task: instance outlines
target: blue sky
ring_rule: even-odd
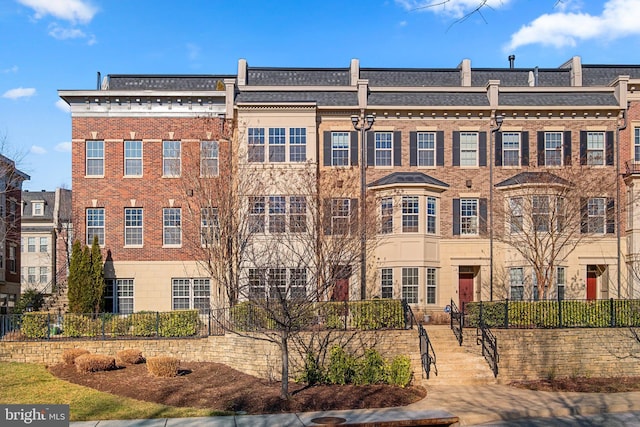
[[[71,186],[71,119],[68,110],[57,94],[57,89],[95,89],[98,71],[103,74],[236,74],[238,58],[246,58],[250,66],[311,67],[348,67],[351,58],[358,58],[362,67],[454,68],[465,58],[471,59],[472,67],[508,67],[508,54],[516,54],[516,67],[557,67],[576,54],[587,64],[640,64],[640,0],[305,0],[192,0],[182,1],[144,0],[1,0],[0,8],[0,152],[16,160],[20,168],[32,177],[24,187],[33,191]],[[470,13],[483,3],[478,13]]]

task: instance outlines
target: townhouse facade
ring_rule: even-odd
[[[633,167],[640,159],[640,109],[635,89],[640,77],[640,66],[586,65],[577,56],[557,68],[472,68],[469,59],[450,69],[363,68],[355,59],[345,68],[254,68],[241,58],[236,76],[170,76],[109,75],[96,90],[60,90],[60,95],[72,108],[74,212],[78,212],[77,236],[89,245],[96,234],[105,251],[110,308],[122,312],[206,307],[223,303],[223,293],[196,255],[209,220],[186,217],[199,186],[190,177],[218,180],[228,172],[252,184],[244,206],[253,231],[266,243],[314,223],[320,236],[350,236],[358,256],[333,266],[333,291],[323,297],[337,299],[401,298],[424,312],[443,311],[449,304],[492,299],[582,298],[587,299],[638,297],[637,255],[640,251],[639,169]],[[264,269],[247,264],[243,280],[263,293],[273,286],[310,286],[299,266],[273,265],[261,280]],[[215,163],[215,174],[205,171]]]

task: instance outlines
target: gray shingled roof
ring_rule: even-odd
[[[461,82],[461,75],[459,69],[360,69],[360,79],[369,79],[369,87],[439,87],[460,86]]]
[[[551,184],[570,185],[570,182],[554,174],[547,172],[523,172],[494,185],[497,187],[503,187],[528,184]]]
[[[350,84],[350,69],[299,69],[293,68],[289,69],[275,68],[249,68],[247,72],[247,85],[260,86],[349,86]]]
[[[28,222],[31,220],[36,220],[40,221],[45,220],[53,220],[53,211],[55,203],[55,192],[49,191],[36,192],[26,191],[22,191],[22,200],[24,207],[22,215],[22,222]],[[43,216],[34,217],[32,213],[32,201],[45,201]]]
[[[420,184],[448,188],[449,185],[439,180],[420,172],[394,172],[369,184],[368,187],[374,187],[398,184]]]
[[[583,86],[589,86],[608,85],[617,77],[623,75],[628,75],[632,78],[636,79],[640,78],[640,65],[619,66],[611,65],[586,65],[582,64],[582,74]]]
[[[223,83],[223,79],[234,78],[236,76],[224,75],[108,75],[109,90],[157,90],[180,91],[207,91],[224,90]]]
[[[238,94],[236,98],[236,103],[251,102],[315,102],[320,106],[358,106],[357,95],[355,91],[346,92],[304,91],[246,91]]]
[[[472,86],[478,86],[482,87],[486,86],[489,80],[500,80],[500,85],[506,87],[520,87],[529,86],[529,79],[530,73],[535,73],[535,69],[523,69],[471,69],[471,82]],[[538,69],[538,87],[551,87],[570,86],[570,74],[569,70],[561,69]]]
[[[459,92],[371,92],[368,99],[369,105],[376,106],[390,106],[395,105],[418,106],[488,106],[489,102],[487,97],[486,92],[479,93]]]
[[[551,92],[500,92],[499,97],[499,104],[502,106],[609,106],[614,107],[619,104],[612,92],[565,92],[561,93]]]

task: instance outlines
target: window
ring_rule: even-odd
[[[163,208],[163,245],[181,245],[181,208]]]
[[[94,240],[94,236],[97,236],[99,245],[104,245],[104,241],[105,217],[105,212],[104,208],[90,208],[86,210],[87,214],[86,216],[87,226],[87,245],[91,245]]]
[[[307,270],[304,268],[291,268],[290,271],[290,295],[292,299],[305,299],[307,295]]]
[[[510,198],[509,200],[510,218],[509,216],[510,224],[510,229],[511,233],[519,233],[523,231],[523,225],[524,227],[523,219],[523,197],[516,197],[514,198]]]
[[[418,196],[402,196],[402,228],[403,232],[418,232],[419,204]]]
[[[264,128],[248,128],[248,162],[256,162],[263,163],[265,160],[264,146],[265,142],[265,135]]]
[[[460,231],[461,235],[478,235],[478,199],[460,199]]]
[[[605,159],[605,132],[587,132],[587,164],[592,166],[597,165],[604,165]]]
[[[138,140],[125,140],[124,143],[124,176],[142,176],[142,141]]]
[[[349,226],[351,214],[350,203],[350,199],[331,199],[331,226],[332,234],[347,234],[350,228]]]
[[[200,175],[203,177],[213,177],[219,175],[219,145],[217,141],[201,141],[200,146]]]
[[[562,151],[563,143],[562,132],[544,132],[545,161],[544,164],[548,166],[562,166]]]
[[[436,136],[435,132],[417,132],[417,160],[418,166],[435,166],[435,146]]]
[[[126,314],[130,314],[134,312],[134,279],[106,279],[105,298],[105,311],[108,312]]]
[[[104,176],[104,141],[100,140],[87,140],[86,143],[86,172],[87,176]]]
[[[550,203],[549,196],[532,196],[532,216],[534,231],[537,232],[549,232],[550,228]]]
[[[36,250],[36,238],[34,237],[28,237],[27,242],[28,242],[27,249],[28,252],[35,252]]]
[[[284,196],[269,196],[269,233],[282,233],[286,231],[286,200]]]
[[[263,233],[265,230],[265,198],[261,196],[256,197],[249,197],[249,228],[250,232],[255,233]]]
[[[520,166],[520,154],[521,134],[518,132],[503,132],[502,135],[502,162],[503,166]]]
[[[460,132],[460,166],[478,166],[478,132]]]
[[[635,162],[640,162],[640,127],[636,127],[635,129],[634,127],[634,158]]]
[[[27,278],[28,283],[32,284],[36,282],[36,267],[28,267],[28,280]]]
[[[565,299],[565,292],[566,276],[565,267],[557,267],[556,272],[556,281],[557,295],[559,299]]]
[[[289,206],[289,217],[290,231],[293,233],[302,233],[307,231],[307,219],[306,217],[307,213],[306,198],[303,196],[291,196]]]
[[[201,244],[204,246],[208,246],[218,241],[219,237],[219,217],[218,208],[210,207],[201,209]]]
[[[427,197],[427,215],[426,232],[429,234],[436,234],[437,223],[436,204],[436,197]]]
[[[332,160],[331,165],[334,166],[347,166],[351,163],[349,162],[350,140],[350,136],[349,132],[331,132],[331,155]]]
[[[181,141],[163,141],[163,176],[172,177],[177,177],[181,175]]]
[[[285,145],[286,141],[285,128],[269,128],[269,162],[285,162],[285,151],[286,147]]]
[[[381,298],[389,299],[393,298],[393,268],[382,268],[381,271]]]
[[[290,128],[290,162],[306,162],[306,128]]]
[[[392,164],[393,132],[375,132],[375,166],[391,166]]]
[[[39,242],[39,252],[44,253],[48,252],[48,237],[40,237]]]
[[[44,202],[33,202],[32,205],[32,215],[35,216],[43,216],[44,214]]]
[[[14,273],[17,271],[16,258],[16,246],[10,244],[9,249],[8,264],[8,268],[10,272]]]
[[[590,198],[587,203],[587,233],[605,233],[606,215],[606,198]]]
[[[125,246],[143,245],[143,208],[125,208],[124,241]]]
[[[172,310],[191,309],[197,309],[201,311],[207,311],[210,307],[210,279],[200,278],[174,278],[172,281]]]
[[[510,299],[515,300],[524,300],[524,269],[521,267],[517,267],[515,268],[510,268],[509,271],[510,297]]]
[[[388,234],[393,232],[393,197],[385,197],[381,199],[381,234]]]
[[[249,298],[254,299],[266,299],[266,269],[262,268],[250,268],[248,272]]]
[[[39,267],[39,282],[42,284],[46,284],[48,281],[48,268],[46,267]]]
[[[426,268],[426,294],[427,304],[436,304],[436,290],[437,286],[436,275],[436,268]]]
[[[409,303],[418,303],[418,267],[406,267],[402,269],[402,299]]]
[[[287,268],[269,268],[268,275],[269,295],[271,299],[285,300],[287,296]]]

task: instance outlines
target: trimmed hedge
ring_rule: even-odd
[[[22,315],[21,327],[20,331],[25,337],[33,339],[43,339],[49,337],[49,329],[50,317],[49,313],[31,312],[27,312]]]
[[[67,364],[71,365],[75,363],[75,359],[76,359],[80,356],[91,353],[87,350],[82,348],[70,348],[72,349],[67,349],[63,352],[62,357],[64,363]]]
[[[142,352],[138,349],[126,349],[116,352],[116,359],[119,364],[137,364],[145,362],[145,358],[143,357]]]
[[[155,376],[162,377],[173,377],[177,376],[180,363],[180,360],[174,357],[166,356],[159,356],[157,357],[151,357],[147,359],[147,368],[150,373]]]
[[[116,369],[115,358],[110,356],[95,354],[85,354],[77,357],[74,363],[78,371],[86,373],[92,372],[105,371]]]

